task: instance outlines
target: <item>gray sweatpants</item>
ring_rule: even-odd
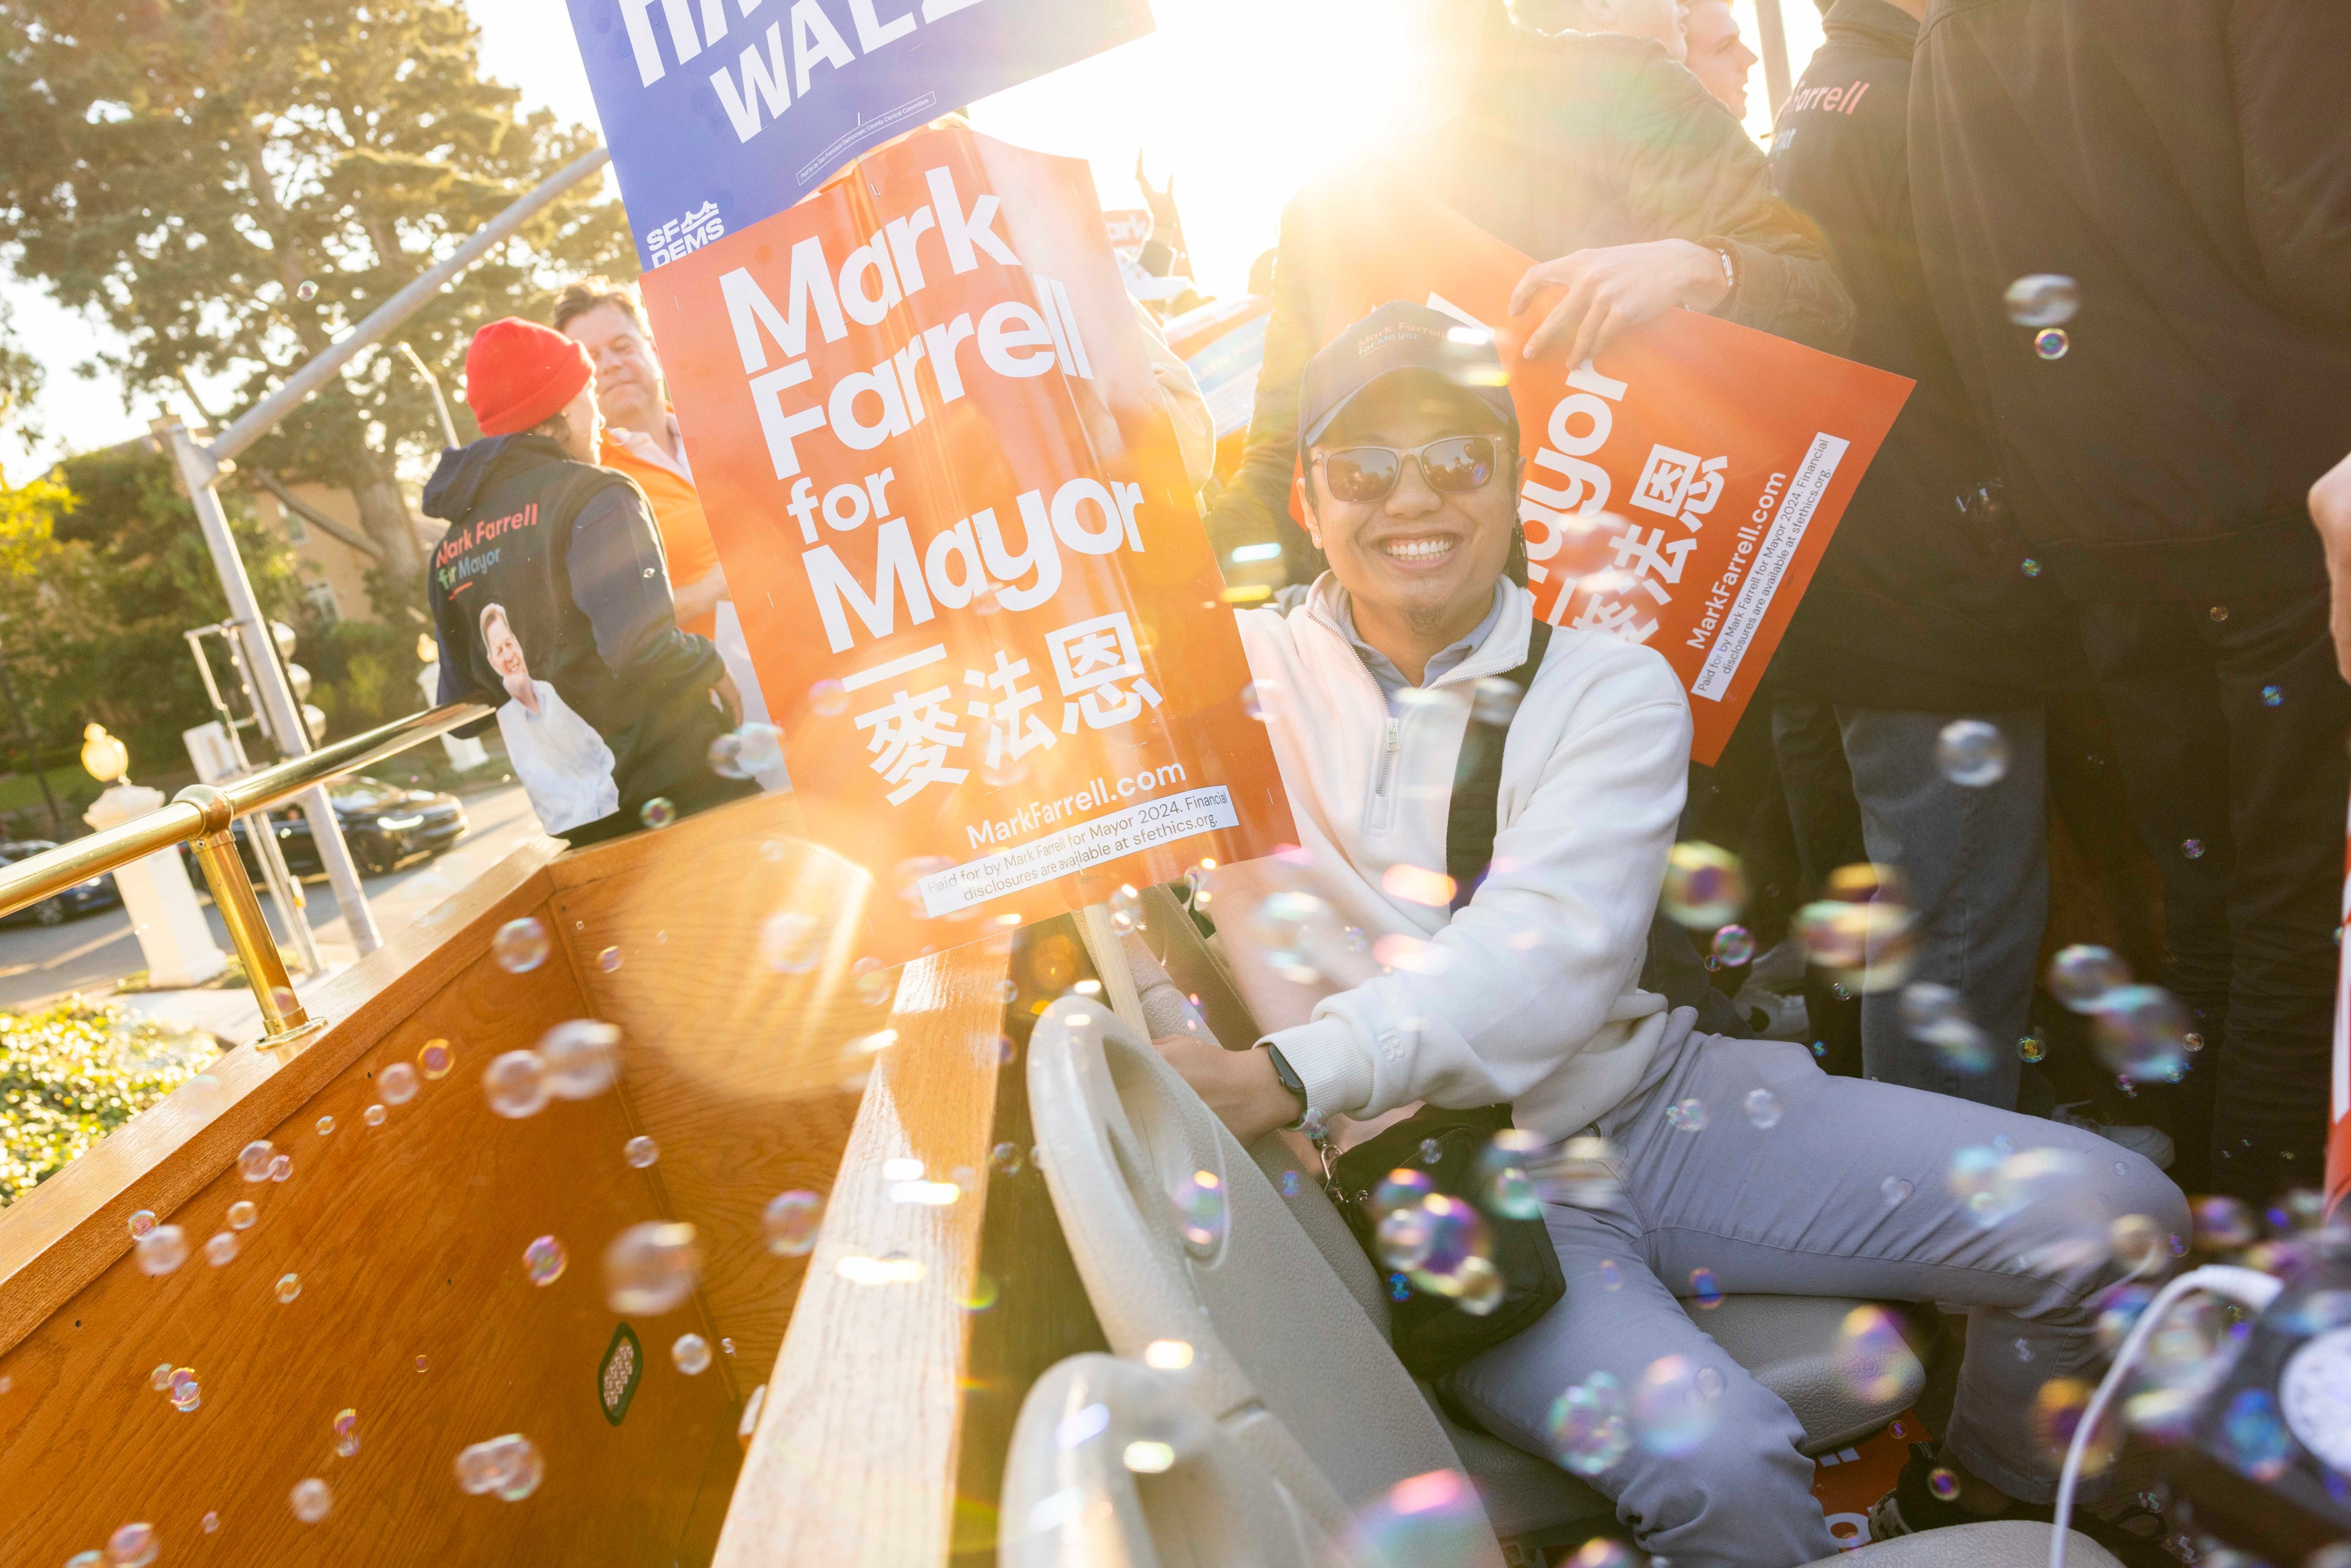
[[[2022,1500],[2047,1501],[2057,1469],[2032,1432],[2033,1397],[2047,1378],[2096,1379],[2093,1297],[2128,1274],[2105,1244],[2114,1219],[2144,1214],[2162,1235],[2187,1236],[2189,1217],[2179,1190],[2150,1163],[2083,1130],[1897,1085],[1824,1074],[1802,1045],[1696,1034],[1679,1011],[1640,1090],[1596,1124],[1614,1151],[1622,1189],[1593,1207],[1545,1207],[1566,1280],[1566,1296],[1533,1326],[1451,1374],[1447,1391],[1490,1432],[1531,1452],[1559,1457],[1549,1423],[1554,1399],[1604,1369],[1630,1403],[1658,1360],[1677,1354],[1711,1401],[1702,1436],[1649,1431],[1633,1416],[1631,1448],[1593,1479],[1646,1549],[1681,1568],[1783,1568],[1832,1557],[1840,1550],[1810,1491],[1815,1467],[1799,1452],[1802,1428],[1785,1403],[1745,1374],[1677,1304],[1701,1269],[1722,1293],[1812,1294],[1962,1303],[1971,1311],[1949,1442],[1970,1471]],[[1973,1145],[2006,1152],[2048,1150],[2039,1180],[1970,1205],[1951,1182],[1955,1155]],[[1760,1089],[1778,1104],[1776,1124],[1758,1126],[1746,1103]],[[1704,1109],[1700,1130],[1687,1109],[1669,1121],[1668,1109],[1696,1100]]]

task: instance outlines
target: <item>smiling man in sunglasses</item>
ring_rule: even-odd
[[[2131,1270],[2107,1237],[2124,1215],[2185,1235],[2185,1199],[2154,1166],[2086,1131],[1900,1086],[1825,1074],[1802,1045],[1709,1035],[1642,982],[1646,939],[1683,799],[1692,725],[1681,683],[1657,651],[1537,621],[1517,537],[1518,431],[1499,354],[1485,332],[1399,301],[1347,328],[1307,363],[1298,392],[1309,528],[1330,564],[1301,606],[1238,614],[1259,703],[1300,837],[1297,852],[1216,870],[1207,883],[1225,958],[1263,1037],[1249,1050],[1171,1036],[1158,1049],[1245,1145],[1311,1116],[1343,1145],[1420,1103],[1467,1110],[1508,1102],[1515,1124],[1552,1140],[1597,1134],[1612,1180],[1542,1207],[1566,1294],[1531,1327],[1480,1352],[1445,1379],[1448,1397],[1492,1434],[1570,1467],[1613,1500],[1645,1549],[1685,1568],[1786,1568],[1834,1556],[1797,1417],[1682,1310],[1677,1294],[1777,1293],[1962,1302],[1972,1317],[1951,1429],[1936,1458],[1976,1511],[2030,1518],[2051,1493],[2054,1459],[2033,1436],[2034,1398],[2045,1378],[2095,1375],[2095,1302]],[[1553,1409],[1576,1386],[1598,1413],[1632,1399],[1631,1442],[1577,1446]],[[1989,1197],[2017,1208],[1993,1228],[1955,1176],[1962,1149],[2005,1158]],[[1899,1364],[1891,1321],[1871,1318],[1861,1334]]]

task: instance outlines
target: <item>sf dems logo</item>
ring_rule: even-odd
[[[880,0],[832,0],[831,9],[814,0],[734,0],[751,42],[728,64],[710,73],[709,81],[740,141],[747,142],[783,116],[792,101],[809,96],[820,68],[837,72],[852,68],[860,58],[916,33],[918,25],[934,23],[977,4],[979,0],[923,0],[918,9],[886,17],[879,14]],[[730,34],[726,0],[621,0],[620,9],[642,85],[648,88],[666,76],[669,66],[662,48],[663,34],[681,68],[710,50],[716,55]],[[754,15],[768,5],[779,14],[759,33]],[[855,50],[833,18],[845,11],[856,40]],[[657,31],[653,16],[657,4],[664,26]]]

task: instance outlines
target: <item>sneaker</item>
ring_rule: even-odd
[[[1931,1444],[1915,1442],[1895,1488],[1866,1511],[1870,1542],[1990,1520],[1935,1496],[1929,1484],[1937,1456]],[[2177,1568],[2179,1562],[2167,1548],[2163,1516],[2153,1508],[2151,1495],[2128,1500],[2107,1514],[2092,1514],[2076,1507],[2068,1527],[2097,1543],[2129,1568]],[[1997,1518],[2043,1522],[2051,1522],[2053,1511],[2049,1506],[2017,1503]]]
[[[2140,1155],[2160,1169],[2168,1169],[2176,1157],[2172,1138],[2159,1128],[2149,1126],[2110,1124],[2096,1122],[2077,1109],[2087,1101],[2058,1105],[2049,1119],[2092,1133],[2133,1153]]]
[[[1753,1038],[1802,1042],[1811,1038],[1808,1008],[1802,994],[1782,995],[1758,983],[1752,974],[1731,1001],[1754,1031]]]

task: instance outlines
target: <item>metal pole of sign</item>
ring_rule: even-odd
[[[158,435],[166,444],[190,496],[224,590],[266,725],[286,758],[308,755],[312,743],[231,534],[215,486],[232,461],[313,392],[329,382],[353,356],[379,341],[450,281],[569,189],[602,169],[611,154],[601,148],[576,160],[524,195],[444,258],[394,294],[344,338],[303,365],[278,388],[230,424],[209,444],[198,441],[183,423],[159,423]],[[354,943],[363,956],[381,946],[381,939],[325,788],[319,785],[298,798]]]
[[[246,820],[256,859],[307,976],[315,977],[324,972],[305,912],[308,903],[285,861],[267,811]],[[243,773],[253,769],[237,732],[238,722],[221,697],[202,643],[206,632],[219,632],[250,703],[255,687],[238,651],[234,622],[183,633],[198,664],[204,683],[216,712],[223,716],[230,745]]]

